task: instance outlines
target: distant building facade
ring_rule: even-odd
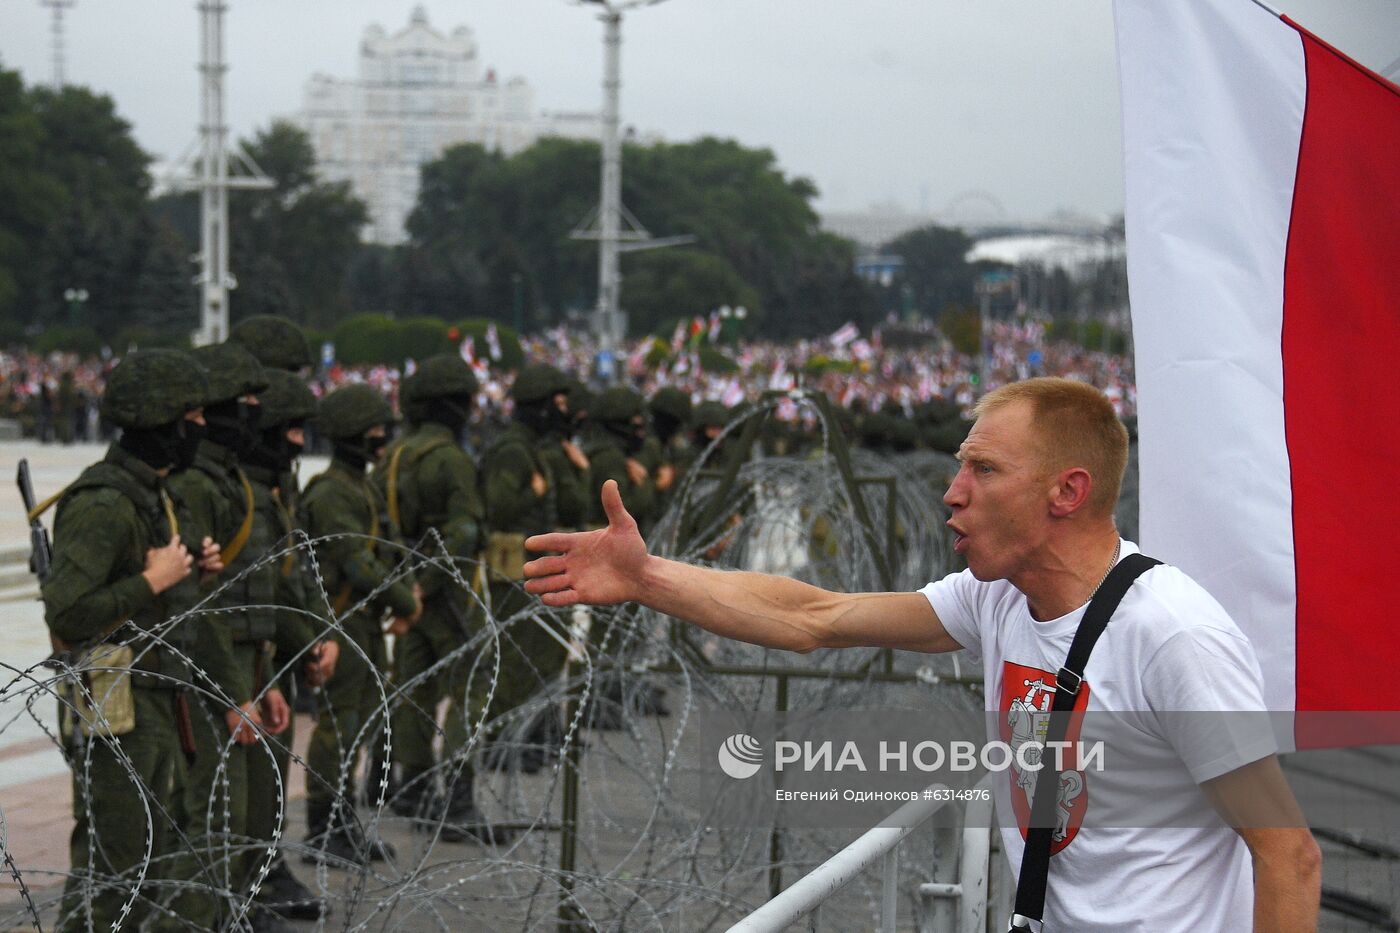
[[[536,111],[534,90],[522,76],[500,82],[491,68],[482,75],[473,30],[461,25],[446,36],[432,27],[422,6],[415,8],[407,27],[392,35],[376,24],[366,28],[360,47],[358,78],[349,80],[318,74],[307,82],[303,107],[297,121],[310,136],[324,180],[347,181],[368,206],[371,219],[364,235],[368,241],[393,245],[406,240],[405,223],[417,199],[420,167],[454,144],[474,143],[512,155],[545,136],[600,139],[601,119],[597,113],[548,113]]]

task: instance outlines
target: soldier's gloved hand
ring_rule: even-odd
[[[145,568],[142,573],[153,593],[158,595],[179,583],[190,573],[193,559],[181,542],[178,535],[174,535],[168,544],[160,548],[151,548],[146,551]]]
[[[203,578],[207,579],[221,572],[224,568],[221,552],[221,546],[206,535],[202,542],[201,554],[197,564],[202,573]]]
[[[266,731],[273,735],[278,735],[285,731],[290,721],[290,709],[280,689],[272,688],[267,691],[261,703],[261,714]]]
[[[536,498],[543,498],[546,494],[548,490],[548,485],[544,476],[537,471],[532,473],[531,482],[531,488]]]
[[[634,458],[628,457],[625,462],[627,472],[630,482],[635,486],[639,486],[645,483],[648,473],[645,466]]]
[[[250,701],[234,709],[225,710],[225,718],[230,734],[238,745],[251,745],[257,740],[257,730],[261,725],[261,717],[254,703]]]

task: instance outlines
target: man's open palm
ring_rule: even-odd
[[[529,551],[557,552],[531,561],[524,566],[527,592],[539,595],[545,605],[556,607],[577,603],[608,605],[637,599],[647,549],[635,521],[623,507],[617,483],[609,479],[602,488],[601,499],[608,521],[608,527],[596,531],[575,533],[554,533],[532,536],[524,543]]]

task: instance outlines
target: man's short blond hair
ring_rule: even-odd
[[[1105,394],[1089,384],[1069,379],[1044,377],[1012,383],[990,392],[977,403],[974,412],[979,416],[1016,402],[1026,401],[1031,405],[1032,420],[1039,439],[1041,458],[1048,469],[1055,472],[1074,467],[1083,467],[1092,477],[1092,487],[1087,507],[1093,515],[1110,516],[1116,505],[1128,459],[1129,434]]]

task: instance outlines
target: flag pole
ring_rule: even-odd
[[[1268,12],[1275,17],[1282,19],[1284,15],[1281,11],[1273,7],[1262,0],[1252,0],[1256,5]]]

